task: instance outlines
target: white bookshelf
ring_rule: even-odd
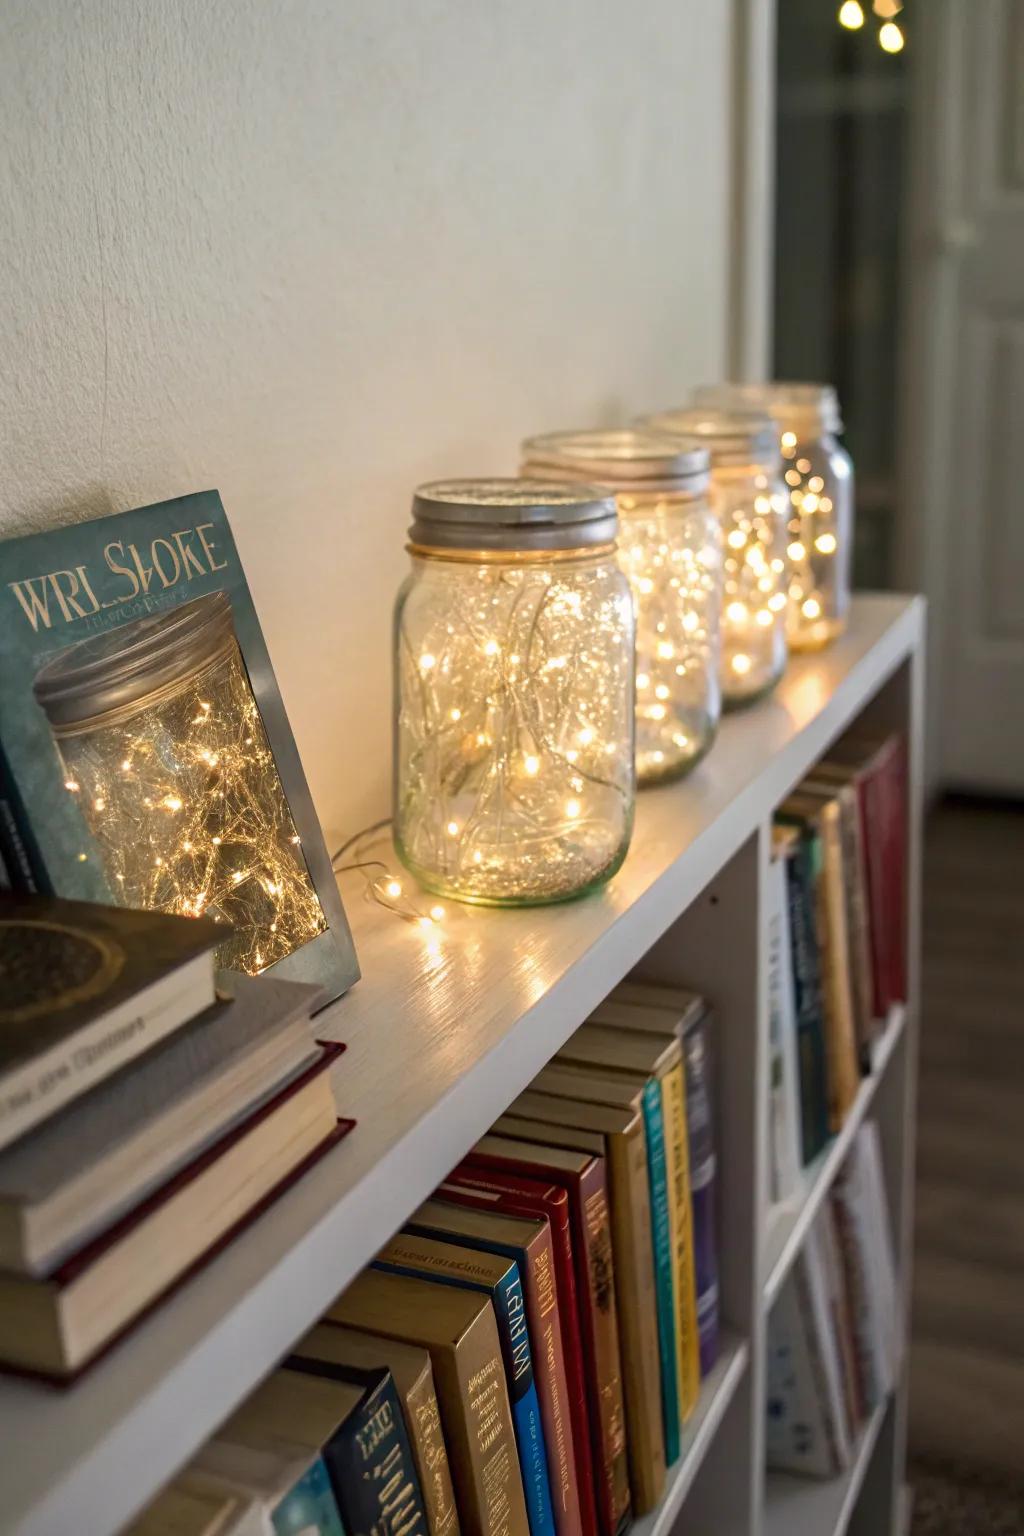
[[[624,867],[604,893],[561,907],[507,913],[451,906],[436,938],[365,903],[360,876],[343,876],[343,892],[358,946],[364,980],[317,1021],[320,1034],[349,1045],[335,1072],[339,1107],[360,1122],[355,1131],[260,1220],[67,1393],[12,1380],[0,1381],[0,1469],[5,1531],[23,1536],[112,1536],[190,1456],[287,1350],[619,980],[634,968],[653,979],[701,987],[715,1002],[723,1350],[719,1366],[705,1385],[660,1509],[636,1525],[638,1536],[667,1536],[675,1527],[714,1530],[717,1536],[774,1531],[778,1488],[763,1472],[763,1412],[765,1312],[839,1163],[836,1144],[809,1170],[802,1199],[770,1226],[767,1202],[767,1030],[763,896],[772,810],[842,730],[860,715],[909,733],[912,788],[910,1002],[890,1023],[874,1072],[862,1088],[853,1113],[880,1123],[903,1285],[907,1278],[916,1016],[917,870],[923,605],[916,598],[872,595],[856,598],[849,633],[823,654],[795,659],[770,699],[725,721],[715,749],[691,780],[641,795],[632,847]],[[902,1390],[872,1438],[861,1439],[857,1484],[814,1507],[854,1510],[863,1476],[879,1532],[893,1529],[902,1489],[905,1404]],[[841,1519],[789,1528],[829,1536]]]

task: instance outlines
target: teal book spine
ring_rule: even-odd
[[[678,1459],[680,1452],[680,1417],[672,1250],[670,1228],[668,1180],[660,1085],[653,1077],[646,1085],[643,1095],[643,1107],[647,1144],[658,1332],[662,1388],[662,1403],[666,1462],[669,1466]]]
[[[314,1532],[319,1536],[346,1536],[323,1460],[318,1456],[303,1476],[276,1506],[271,1515],[271,1524],[274,1536],[307,1536]]]
[[[525,1305],[518,1265],[513,1261],[502,1280],[493,1287],[467,1278],[458,1278],[378,1259],[374,1267],[485,1292],[490,1296],[497,1320],[531,1536],[556,1536],[547,1465],[546,1448],[533,1369]]]

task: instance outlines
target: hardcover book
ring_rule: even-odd
[[[169,1484],[125,1530],[121,1536],[267,1536],[261,1506],[241,1492],[196,1474],[184,1473]]]
[[[313,1328],[296,1346],[290,1362],[307,1360],[364,1370],[389,1369],[402,1410],[420,1485],[430,1536],[459,1536],[459,1522],[429,1355],[425,1349],[351,1329],[338,1324],[322,1324]]]
[[[571,1496],[575,1496],[583,1532],[592,1533],[597,1529],[596,1483],[591,1447],[587,1384],[574,1264],[568,1195],[565,1189],[542,1179],[529,1179],[502,1169],[484,1169],[466,1161],[456,1166],[438,1192],[438,1196],[475,1210],[488,1209],[513,1217],[546,1221],[551,1236],[557,1309],[560,1326],[571,1429],[570,1448],[575,1475],[570,1484]]]
[[[654,1508],[664,1491],[665,1461],[653,1249],[647,1169],[647,1151],[642,1109],[590,1104],[527,1089],[494,1127],[498,1133],[604,1155],[607,1161],[617,1299],[625,1395],[631,1494],[635,1516]]]
[[[796,826],[776,827],[775,836],[785,864],[799,1059],[800,1112],[802,1161],[805,1167],[822,1151],[829,1138],[827,1070],[819,952],[814,910],[815,868],[821,853],[817,837]]]
[[[398,1273],[404,1273],[484,1292],[490,1298],[497,1320],[531,1536],[553,1536],[554,1528],[543,1430],[533,1368],[533,1359],[521,1275],[514,1259],[461,1245],[443,1237],[436,1239],[421,1234],[401,1232],[378,1253],[374,1266]]]
[[[583,1310],[581,1333],[585,1368],[591,1401],[598,1408],[591,1416],[592,1449],[595,1462],[599,1528],[605,1536],[615,1536],[631,1516],[619,1339],[614,1289],[614,1272],[604,1159],[491,1135],[483,1138],[473,1147],[468,1160],[473,1165],[551,1179],[566,1189],[569,1199],[577,1293]]]
[[[16,886],[49,895],[219,918],[226,924],[217,960],[224,967],[320,982],[333,998],[358,978],[355,956],[333,874],[236,546],[218,492],[211,491],[0,543],[0,619],[5,661],[0,676],[0,850]]]
[[[776,1203],[786,1200],[799,1190],[802,1164],[796,1006],[793,976],[785,843],[787,834],[777,826],[773,830],[773,850],[768,869],[766,900],[768,952],[769,1072],[769,1114],[771,1161],[771,1200]]]
[[[0,895],[0,1147],[4,1146],[170,1034],[215,1001],[212,950],[219,936],[215,923],[102,907],[96,904]]]
[[[558,1053],[557,1060],[624,1075],[639,1083],[655,1083],[660,1094],[668,1190],[669,1229],[673,1258],[673,1282],[680,1417],[685,1423],[697,1402],[700,1382],[700,1360],[688,1137],[681,1046],[677,1037],[645,1030],[639,1022],[640,1010],[607,1004],[601,1013],[614,1015],[607,1024],[585,1023]],[[621,1028],[623,1014],[635,1018],[634,1028]]]
[[[661,1390],[665,1463],[671,1464],[679,1457],[681,1415],[675,1267],[675,1253],[672,1242],[669,1209],[669,1190],[660,1087],[654,1078],[643,1082],[626,1076],[603,1074],[591,1068],[555,1061],[541,1071],[530,1086],[538,1092],[569,1098],[576,1101],[621,1108],[642,1116],[645,1130]]]
[[[372,1268],[362,1272],[328,1310],[323,1319],[420,1346],[429,1351],[462,1527],[471,1536],[528,1536],[528,1522],[496,1321],[491,1301],[479,1293]]]
[[[480,1199],[477,1204],[467,1203],[467,1192],[444,1184],[434,1198],[419,1208],[407,1224],[408,1231],[514,1259],[523,1283],[534,1373],[540,1406],[555,1527],[560,1536],[581,1536],[582,1529],[573,1460],[573,1443],[551,1228],[547,1218],[516,1216],[494,1208],[494,1200]]]
[[[338,1121],[329,1073],[341,1053],[341,1047],[322,1045],[317,1062],[118,1222],[68,1259],[45,1280],[0,1273],[0,1361],[18,1370],[59,1380],[71,1377],[92,1360],[165,1293],[226,1242],[345,1132]]]
[[[767,1368],[766,1461],[769,1468],[831,1478],[849,1465],[850,1455],[841,1373],[831,1316],[822,1254],[813,1225],[769,1317],[767,1335]]]
[[[304,1451],[294,1440],[280,1440],[268,1434],[259,1437],[259,1444],[227,1442],[214,1438],[204,1445],[178,1481],[189,1489],[228,1490],[256,1508],[258,1522],[251,1531],[247,1524],[236,1536],[346,1536],[322,1457],[309,1448]],[[173,1529],[160,1536],[172,1536]]]

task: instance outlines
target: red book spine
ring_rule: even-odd
[[[584,1366],[570,1228],[569,1202],[566,1190],[539,1179],[531,1179],[465,1162],[457,1166],[444,1182],[443,1199],[455,1200],[464,1192],[466,1204],[519,1216],[546,1217],[550,1224],[569,1409],[581,1532],[583,1536],[597,1536],[598,1528]],[[486,1197],[497,1194],[497,1201]]]
[[[571,1246],[576,1268],[576,1293],[581,1309],[584,1374],[594,1411],[588,1415],[597,1499],[598,1526],[602,1536],[614,1536],[629,1521],[630,1505],[624,1411],[605,1166],[604,1158],[594,1157],[580,1175],[557,1172],[540,1164],[515,1161],[515,1168],[528,1176],[548,1177],[565,1188],[569,1196],[572,1230]],[[466,1159],[470,1166],[507,1169],[510,1162],[502,1155],[476,1150]]]

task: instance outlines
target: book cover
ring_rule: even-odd
[[[784,1201],[799,1191],[802,1166],[796,1011],[792,969],[789,910],[784,849],[778,848],[778,829],[775,829],[775,846],[767,874],[766,907],[767,939],[767,982],[769,1021],[769,1116],[771,1161],[771,1200],[776,1203]]]
[[[575,1468],[573,1438],[551,1225],[547,1217],[517,1216],[495,1206],[495,1192],[470,1190],[446,1183],[438,1188],[435,1198],[419,1208],[407,1224],[407,1230],[513,1258],[522,1278],[544,1437],[555,1526],[560,1536],[581,1536],[582,1524]]]
[[[683,1059],[686,1099],[686,1119],[689,1149],[689,1170],[692,1207],[694,1261],[701,1374],[705,1376],[717,1360],[719,1344],[719,1289],[717,1223],[717,1157],[714,1119],[710,1038],[712,1033],[713,1015],[707,1008],[703,1013],[692,1013],[683,1027]]]
[[[668,1034],[646,1029],[641,1021],[648,1014],[607,1004],[600,1012],[609,1020],[607,1024],[585,1023],[558,1053],[557,1059],[629,1075],[638,1081],[655,1080],[660,1094],[667,1178],[670,1241],[673,1258],[673,1286],[680,1417],[685,1422],[693,1411],[699,1393],[700,1367],[688,1143],[681,1046],[673,1026]],[[631,1015],[636,1022],[623,1030],[620,1015]]]
[[[474,1146],[469,1157],[471,1164],[546,1178],[563,1186],[568,1192],[578,1296],[581,1305],[584,1364],[592,1403],[597,1405],[597,1413],[591,1415],[592,1450],[597,1471],[598,1525],[604,1536],[614,1536],[631,1516],[618,1329],[606,1173],[603,1158],[515,1141],[504,1137],[486,1136]]]
[[[501,1169],[483,1169],[466,1160],[455,1167],[437,1193],[446,1199],[479,1208],[482,1203],[507,1215],[547,1220],[551,1234],[555,1284],[562,1341],[571,1430],[571,1451],[576,1475],[572,1484],[579,1507],[583,1532],[594,1532],[597,1528],[596,1478],[591,1448],[588,1392],[576,1282],[568,1195],[565,1189],[544,1179],[528,1179]]]
[[[647,1169],[647,1151],[642,1110],[589,1104],[528,1089],[514,1101],[496,1128],[514,1119],[519,1139],[541,1139],[578,1150],[593,1150],[595,1141],[607,1160],[617,1300],[625,1397],[631,1493],[634,1515],[639,1516],[655,1506],[664,1492],[665,1464],[653,1251]]]
[[[166,1487],[124,1531],[121,1536],[266,1536],[266,1526],[260,1506],[247,1498],[242,1492],[203,1478],[183,1473]]]
[[[471,1536],[528,1536],[528,1522],[496,1320],[490,1300],[480,1293],[372,1268],[362,1272],[327,1311],[323,1319],[424,1347],[429,1351],[462,1529]]]
[[[822,1255],[827,1295],[840,1370],[841,1401],[844,1409],[844,1424],[848,1438],[853,1441],[863,1416],[863,1401],[858,1372],[851,1310],[844,1264],[831,1201],[826,1200],[816,1218],[819,1251]]]
[[[862,1071],[870,1070],[871,1047],[880,1023],[875,1014],[871,951],[870,924],[865,862],[857,788],[852,775],[842,778],[816,773],[802,784],[801,789],[808,793],[835,797],[839,806],[839,823],[841,839],[851,983],[857,1039]]]
[[[8,894],[0,897],[0,1147],[7,1144],[140,1054],[215,1000],[211,954],[220,932],[211,920],[194,920],[98,905]]]
[[[402,1410],[391,1374],[387,1367],[365,1370],[307,1357],[289,1357],[279,1378],[295,1374],[304,1384],[295,1411],[289,1416],[286,1396],[277,1428],[282,1432],[306,1409],[305,1394],[319,1397],[324,1386],[347,1388],[350,1405],[333,1430],[329,1426],[336,1410],[328,1397],[329,1416],[325,1416],[319,1433],[324,1436],[322,1454],[341,1519],[349,1536],[422,1536],[426,1529],[426,1513]],[[312,1417],[303,1420],[313,1427]],[[343,1394],[337,1393],[339,1408]]]
[[[654,1079],[642,1081],[556,1061],[540,1071],[531,1086],[538,1091],[586,1102],[637,1109],[644,1121],[647,1165],[662,1406],[662,1427],[666,1463],[670,1465],[679,1457],[681,1416],[674,1263],[669,1214],[668,1178],[660,1088]]]
[[[437,1239],[417,1233],[400,1232],[376,1255],[375,1266],[399,1273],[419,1275],[439,1283],[462,1286],[485,1293],[491,1300],[498,1325],[531,1536],[553,1536],[554,1527],[543,1429],[535,1380],[526,1305],[519,1268],[514,1259],[461,1245],[443,1234]]]
[[[329,859],[227,517],[217,491],[209,491],[0,543],[0,621],[6,662],[0,676],[0,798],[4,801],[5,859],[9,861],[16,833],[25,888],[68,898],[222,917],[232,934],[219,948],[219,964],[252,972],[274,967],[285,977],[321,982],[334,997],[358,978],[355,955]]]
[[[351,1329],[335,1323],[317,1325],[297,1343],[290,1359],[297,1361],[311,1360],[369,1371],[385,1367],[390,1371],[397,1392],[419,1481],[430,1536],[459,1536],[459,1522],[429,1355],[425,1349]]]
[[[785,862],[799,1059],[801,1155],[805,1167],[818,1156],[828,1141],[828,1096],[824,1022],[820,975],[820,961],[814,911],[815,867],[820,854],[818,839],[806,830],[792,826],[780,829],[780,846]]]
[[[840,1230],[847,1237],[848,1271],[852,1282],[860,1274],[859,1286],[853,1288],[858,1303],[855,1307],[861,1351],[871,1357],[870,1375],[882,1396],[892,1389],[897,1377],[903,1352],[903,1330],[899,1308],[894,1252],[877,1125],[867,1120],[860,1128],[834,1186],[834,1200],[842,1220]]]
[[[840,1470],[823,1409],[821,1369],[815,1355],[809,1312],[804,1309],[805,1297],[793,1272],[786,1281],[769,1315],[766,1340],[766,1411],[765,1460],[768,1469],[828,1478]]]

